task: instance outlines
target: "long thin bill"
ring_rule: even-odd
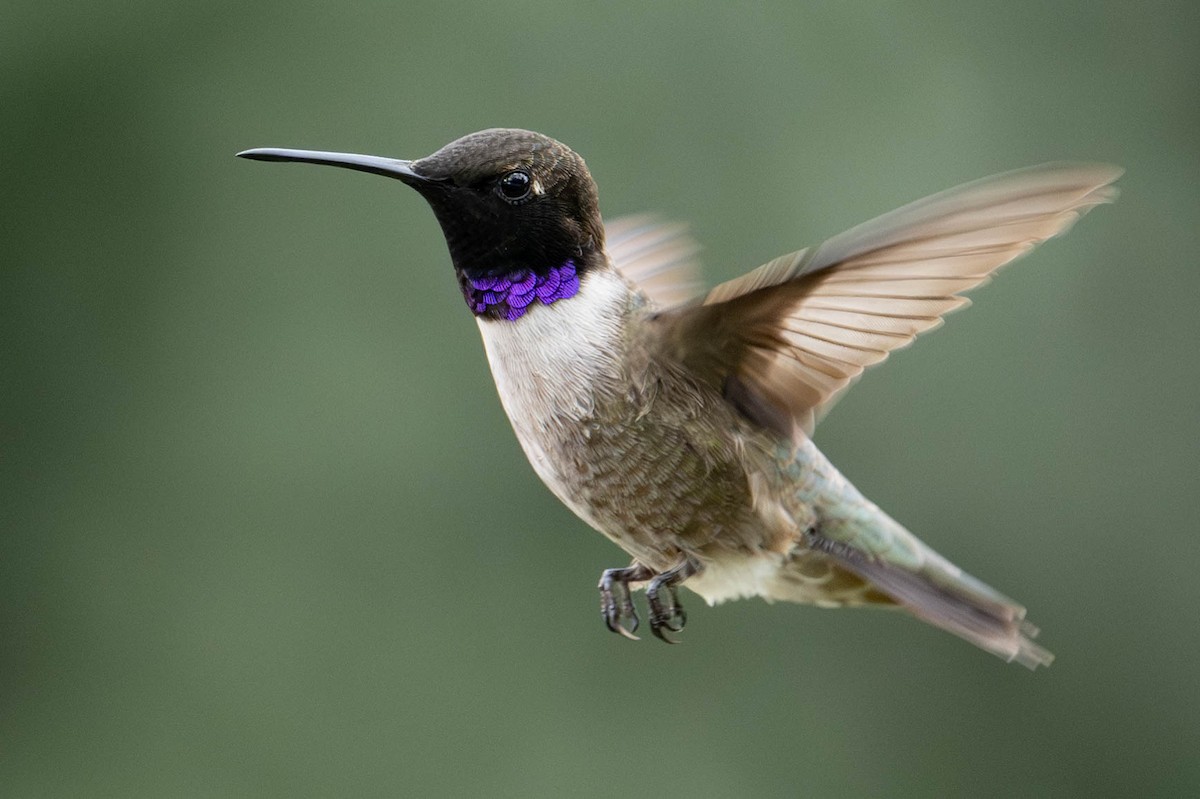
[[[237,157],[263,161],[295,162],[328,165],[356,170],[398,179],[409,184],[429,182],[429,179],[415,172],[411,167],[412,161],[360,154],[275,148],[254,148],[237,153]]]

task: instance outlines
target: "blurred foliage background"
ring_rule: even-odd
[[[1200,793],[1198,461],[1200,146],[1200,7],[1193,3],[977,2],[803,4],[319,3],[40,3],[6,4],[0,34],[2,257],[0,264],[0,793],[6,796],[608,796],[628,792],[701,796],[1176,796]],[[337,170],[240,162],[232,153],[251,146],[294,146],[419,158],[456,136],[487,126],[531,127],[566,141],[589,159],[609,216],[651,209],[693,223],[711,280],[724,279],[920,196],[997,171],[1054,159],[1107,160],[1126,166],[1122,197],[974,294],[975,307],[866,377],[818,430],[818,443],[867,494],[955,561],[1028,605],[1058,663],[1034,675],[898,615],[741,603],[710,610],[693,596],[685,645],[631,644],[603,630],[593,584],[624,556],[557,504],[526,465],[502,413],[433,217],[415,193],[392,181]]]

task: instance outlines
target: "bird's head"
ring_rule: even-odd
[[[570,262],[579,274],[603,259],[604,231],[594,182],[582,158],[564,144],[540,134],[520,129],[488,129],[456,139],[431,155],[414,161],[345,153],[267,148],[247,150],[237,155],[255,160],[304,162],[337,166],[395,178],[417,190],[429,203],[442,227],[454,265],[462,279],[488,279],[528,272],[542,277]]]

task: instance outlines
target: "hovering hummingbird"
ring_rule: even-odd
[[[633,557],[630,566],[605,570],[599,584],[603,619],[610,630],[632,639],[639,623],[630,588],[645,587],[650,632],[669,643],[687,620],[676,589],[684,585],[711,603],[750,597],[834,606],[895,606],[1005,659],[1032,668],[1052,662],[1022,606],[951,564],[857,491],[818,450],[810,437],[815,423],[863,370],[942,322],[942,315],[967,303],[959,294],[983,283],[999,267],[1066,229],[1093,206],[1114,200],[1120,168],[1098,164],[1047,164],[990,177],[917,201],[810,248],[790,253],[702,294],[695,291],[694,246],[681,228],[643,217],[603,223],[594,182],[582,158],[559,141],[522,129],[491,129],[468,135],[417,161],[345,153],[256,148],[237,154],[248,159],[326,164],[392,177],[417,190],[431,206],[443,230],[461,293],[478,324],[501,401],[534,471],[564,504]]]

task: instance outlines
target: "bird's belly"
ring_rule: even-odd
[[[553,410],[536,416],[514,412],[511,394],[504,402],[519,441],[534,470],[560,501],[640,562],[659,571],[673,567],[684,553],[706,560],[708,549],[754,548],[761,537],[761,521],[754,515],[746,474],[728,438],[651,414],[640,417],[636,408],[594,398],[568,407],[590,407],[587,415]]]
[[[563,448],[549,459],[555,464],[555,478],[568,498],[563,500],[585,519],[645,565],[658,569],[671,568],[684,553],[699,557],[715,542],[735,548],[756,525],[745,476],[740,464],[697,430],[648,418],[620,420],[598,420],[588,424],[581,449]]]
[[[721,555],[708,561],[703,571],[687,580],[683,585],[699,595],[711,606],[727,601],[761,596],[769,599],[772,595],[772,588],[780,573],[782,558],[772,553],[756,552],[734,552]]]

